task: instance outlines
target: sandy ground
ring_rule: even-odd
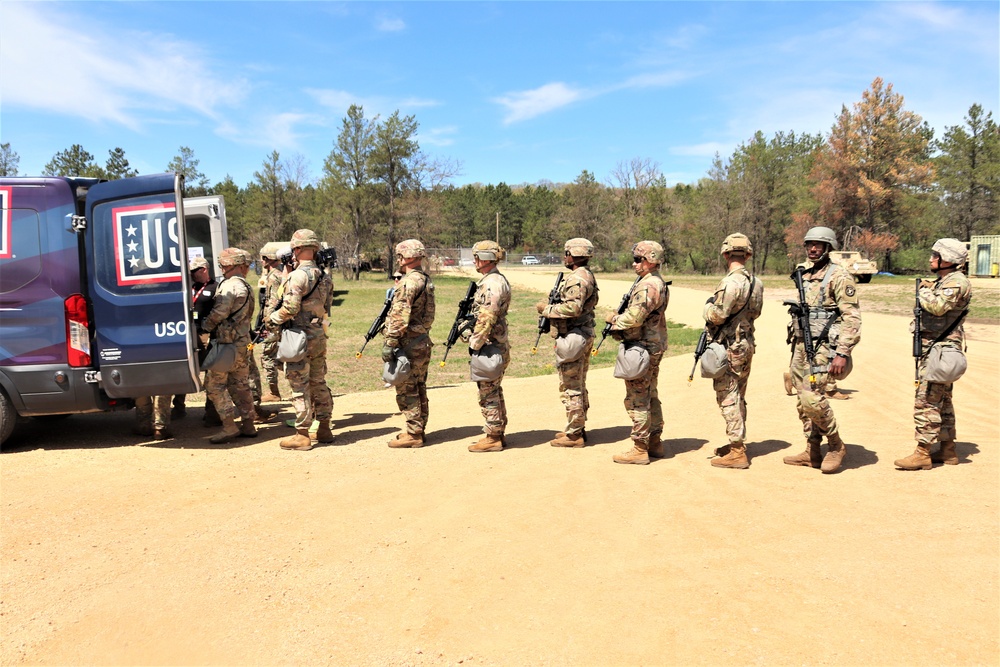
[[[391,392],[338,396],[335,408],[336,443],[304,453],[279,450],[285,426],[270,426],[258,439],[225,446],[207,445],[197,412],[177,424],[176,440],[132,446],[130,414],[81,416],[54,423],[32,423],[1,455],[0,660],[3,664],[695,665],[938,665],[999,664],[1000,410],[996,389],[1000,343],[995,327],[979,327],[969,346],[970,370],[956,388],[961,465],[910,473],[895,470],[891,461],[912,451],[912,366],[906,318],[866,314],[854,374],[841,384],[854,398],[834,405],[849,452],[844,470],[833,475],[782,465],[781,458],[804,447],[793,401],[780,387],[788,356],[783,308],[770,302],[758,324],[758,352],[749,386],[750,470],[714,470],[707,462],[725,434],[708,380],[686,384],[691,356],[666,359],[661,370],[668,457],[647,467],[614,465],[610,456],[627,445],[623,384],[607,369],[591,373],[590,446],[579,450],[552,449],[546,442],[564,423],[555,376],[506,381],[510,447],[501,453],[471,454],[465,448],[480,432],[481,421],[472,384],[432,388],[429,445],[418,450],[389,450],[384,443],[401,425]],[[704,292],[674,289],[668,316],[698,326]],[[551,275],[510,272],[515,285],[548,289]],[[603,281],[604,303],[616,303],[629,284]]]

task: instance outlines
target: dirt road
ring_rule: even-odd
[[[4,664],[208,664],[511,665],[734,664],[927,665],[998,664],[1000,615],[1000,414],[996,386],[1000,345],[994,327],[985,327],[969,345],[970,370],[956,387],[961,465],[910,473],[895,471],[891,461],[912,451],[912,362],[905,318],[866,314],[854,374],[841,384],[854,398],[834,405],[849,450],[845,468],[835,476],[783,465],[780,458],[803,447],[793,401],[780,387],[788,356],[783,308],[769,301],[762,317],[748,397],[750,470],[713,470],[707,461],[725,434],[707,379],[686,386],[691,357],[667,358],[661,369],[668,457],[647,467],[613,465],[611,455],[625,447],[628,433],[623,384],[606,369],[591,374],[590,447],[561,451],[545,443],[563,424],[555,376],[506,381],[510,447],[501,453],[472,455],[466,450],[482,423],[471,383],[432,389],[430,437],[422,450],[390,451],[384,443],[402,424],[389,391],[340,396],[335,405],[336,443],[304,453],[279,451],[285,427],[272,427],[254,441],[211,447],[195,415],[177,424],[177,440],[126,447],[131,414],[81,417],[30,427],[1,457],[0,660]],[[668,316],[697,326],[704,292],[674,289]],[[548,290],[551,276],[511,272],[514,283]],[[605,304],[616,302],[628,284],[601,283]]]

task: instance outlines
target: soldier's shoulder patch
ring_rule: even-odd
[[[951,287],[943,289],[943,294],[946,296],[950,297],[956,292],[955,288],[949,288]]]
[[[856,293],[856,289],[853,285],[849,285],[845,287],[845,292],[846,296],[850,297],[854,297]]]

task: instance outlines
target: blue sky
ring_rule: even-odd
[[[460,167],[453,184],[570,182],[586,169],[605,182],[617,165],[637,157],[654,161],[670,183],[692,183],[705,176],[717,151],[725,158],[757,131],[827,134],[842,106],[854,104],[878,75],[937,131],[961,123],[973,102],[1000,115],[1000,2],[718,2],[405,2],[102,2],[56,3],[3,1],[0,5],[0,139],[20,155],[20,173],[37,175],[55,153],[79,142],[103,165],[110,149],[120,146],[140,173],[162,172],[181,146],[190,147],[212,184],[230,174],[240,186],[248,183],[272,150],[304,167],[309,179],[318,179],[350,103],[362,104],[367,115],[414,114],[423,152]]]

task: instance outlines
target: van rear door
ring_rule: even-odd
[[[201,256],[207,260],[213,274],[217,265],[216,260],[220,252],[228,246],[228,240],[224,199],[221,195],[184,198],[184,212],[188,254],[188,260]]]
[[[177,223],[184,218],[183,177],[175,174],[159,174],[105,182],[92,186],[86,200],[86,235],[88,284],[93,311],[94,343],[93,361],[99,369],[103,390],[112,398],[194,393],[201,389],[197,370],[193,332],[189,326],[190,278],[187,268],[188,248],[185,226]]]

